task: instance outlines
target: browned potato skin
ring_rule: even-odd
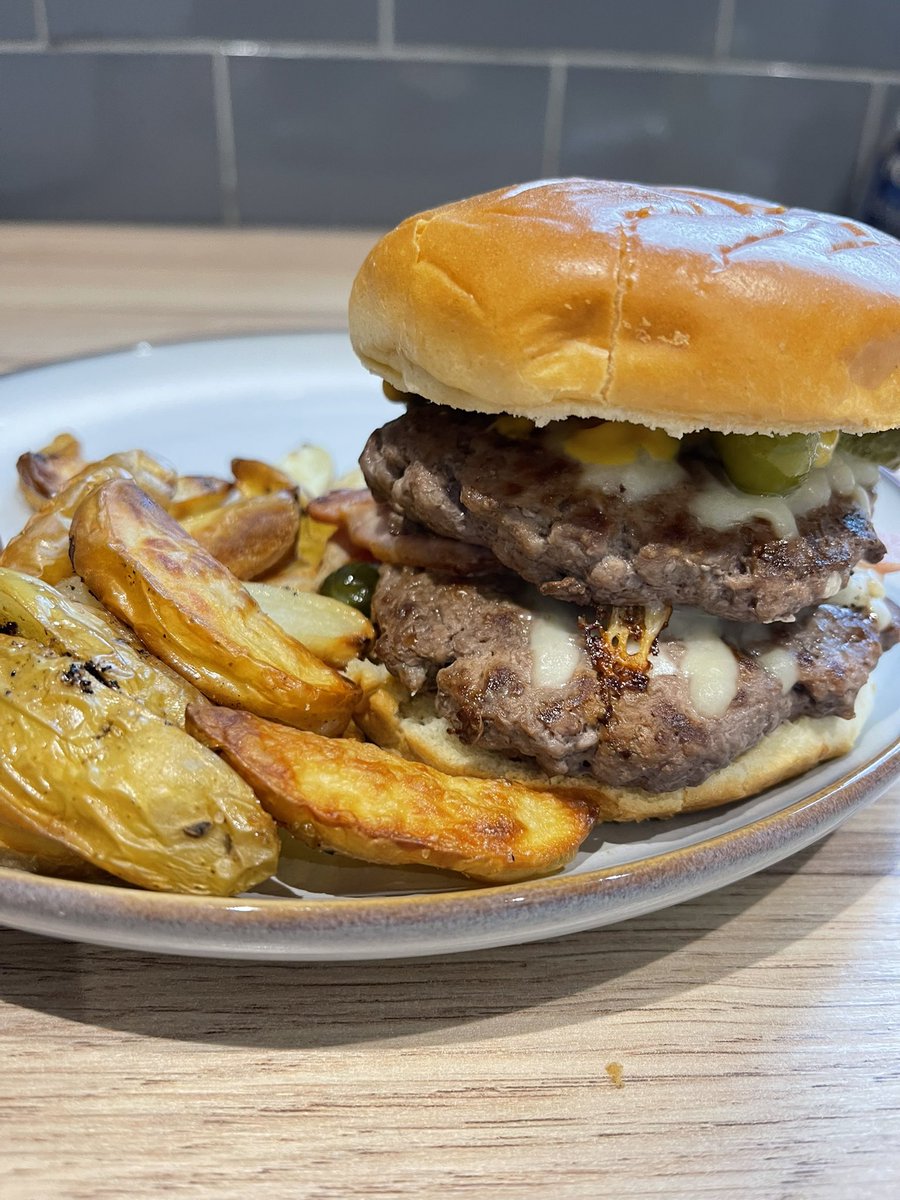
[[[134,479],[139,486],[164,505],[173,493],[176,477],[174,472],[141,450],[111,456],[72,477],[61,490],[30,518],[23,530],[12,538],[0,554],[0,564],[39,578],[52,585],[71,574],[69,554],[69,530],[73,515],[82,501],[101,485],[115,479]]]
[[[224,763],[180,729],[155,716],[120,691],[100,683],[82,662],[56,656],[29,640],[0,637],[0,822],[61,843],[80,857],[115,876],[147,889],[226,896],[253,886],[272,873],[277,864],[278,840],[275,828],[247,786]]]
[[[183,519],[181,523],[191,536],[240,579],[253,580],[273,569],[293,554],[298,535],[300,515],[296,499],[285,493],[260,495],[238,500],[204,514]]]
[[[0,553],[0,564],[54,584],[71,573],[68,549],[69,545],[69,529],[74,511],[84,498],[103,483],[128,477],[122,468],[109,466],[93,468],[75,477],[50,501],[30,518],[21,532],[13,536]]]
[[[238,489],[244,497],[249,498],[284,493],[288,493],[296,499],[298,490],[296,483],[289,475],[272,465],[259,460],[235,458],[231,462],[231,467]]]
[[[17,471],[19,475],[20,487],[26,500],[33,509],[38,510],[45,504],[46,500],[56,495],[73,476],[81,472],[88,465],[82,454],[81,445],[75,437],[66,432],[56,436],[47,446],[36,452],[24,452],[17,461]]]
[[[109,878],[67,847],[49,837],[20,828],[7,822],[0,821],[0,865],[30,872],[84,880]]]
[[[185,728],[220,754],[250,784],[266,810],[294,836],[309,844],[375,863],[427,865],[452,870],[484,882],[511,882],[554,871],[569,861],[591,828],[593,816],[581,798],[540,792],[509,781],[451,777],[425,765],[412,763],[370,744],[347,739],[328,739],[265,721],[246,713],[201,704],[188,706]]]
[[[216,703],[241,708],[292,725],[334,736],[346,729],[359,695],[357,688],[288,635],[261,610],[237,579],[131,481],[116,480],[96,490],[80,505],[71,526],[71,553],[75,570],[107,608],[133,628],[144,644]]]
[[[232,494],[235,485],[229,481],[209,476],[181,476],[177,479],[174,493],[171,500],[166,506],[168,512],[178,521],[214,510],[224,504]]]
[[[152,655],[126,626],[100,607],[88,606],[37,579],[0,566],[0,626],[11,623],[19,636],[33,640],[57,654],[91,662],[104,679],[162,718],[183,727],[186,704],[200,699],[200,693],[186,680]]]

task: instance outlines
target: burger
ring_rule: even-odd
[[[410,217],[376,244],[356,277],[350,304],[350,336],[357,355],[404,410],[370,437],[360,460],[369,493],[343,498],[349,535],[382,562],[371,608],[378,636],[360,722],[373,740],[449,772],[523,779],[546,788],[581,789],[603,819],[663,816],[744,798],[851,748],[865,717],[869,678],[881,655],[900,639],[900,613],[883,589],[885,545],[872,523],[879,460],[894,454],[900,417],[900,242],[844,218],[709,191],[570,179],[534,182],[482,195]]]

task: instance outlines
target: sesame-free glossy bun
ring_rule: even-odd
[[[676,435],[699,428],[772,433],[834,429],[862,432],[900,426],[900,241],[844,218],[731,195],[679,188],[658,189],[623,183],[571,179],[542,181],[492,192],[410,217],[376,244],[356,277],[350,301],[350,335],[363,364],[396,387],[457,408],[528,416],[540,424],[573,415],[625,420],[661,427]]]

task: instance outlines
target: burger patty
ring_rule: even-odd
[[[489,548],[503,565],[539,587],[544,594],[581,605],[666,603],[694,606],[731,620],[780,621],[840,590],[857,561],[879,562],[885,551],[869,520],[870,496],[856,484],[848,464],[843,469],[851,485],[841,493],[829,487],[827,474],[815,472],[820,489],[812,493],[814,506],[797,514],[787,537],[763,514],[781,503],[747,497],[725,484],[700,458],[649,466],[665,484],[659,489],[646,487],[647,473],[635,488],[620,471],[588,471],[558,448],[546,430],[518,440],[494,430],[492,417],[430,404],[412,404],[404,415],[373,433],[359,461],[376,499],[387,502],[400,514],[439,535]],[[722,528],[721,511],[737,512],[737,522]]]
[[[737,663],[732,697],[717,715],[700,711],[685,653],[687,644],[664,630],[643,687],[616,687],[593,667],[583,639],[571,676],[560,685],[536,685],[533,633],[535,593],[505,576],[475,583],[411,568],[384,567],[373,598],[373,617],[378,628],[377,657],[413,693],[434,691],[436,710],[464,742],[531,759],[550,775],[590,775],[604,783],[658,792],[697,784],[738,757],[782,723],[802,716],[853,716],[855,699],[881,654],[900,638],[897,606],[888,605],[882,632],[870,613],[827,603],[804,613],[792,624],[750,627],[713,621],[726,643],[717,650]],[[575,611],[565,605],[552,605],[574,621]]]

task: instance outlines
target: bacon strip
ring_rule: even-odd
[[[485,548],[422,532],[395,532],[392,527],[399,520],[389,505],[377,503],[367,489],[340,489],[329,493],[311,502],[307,511],[313,519],[339,526],[354,545],[367,551],[380,561],[396,565],[414,566],[463,575],[472,575],[492,573],[502,569],[493,554]]]

